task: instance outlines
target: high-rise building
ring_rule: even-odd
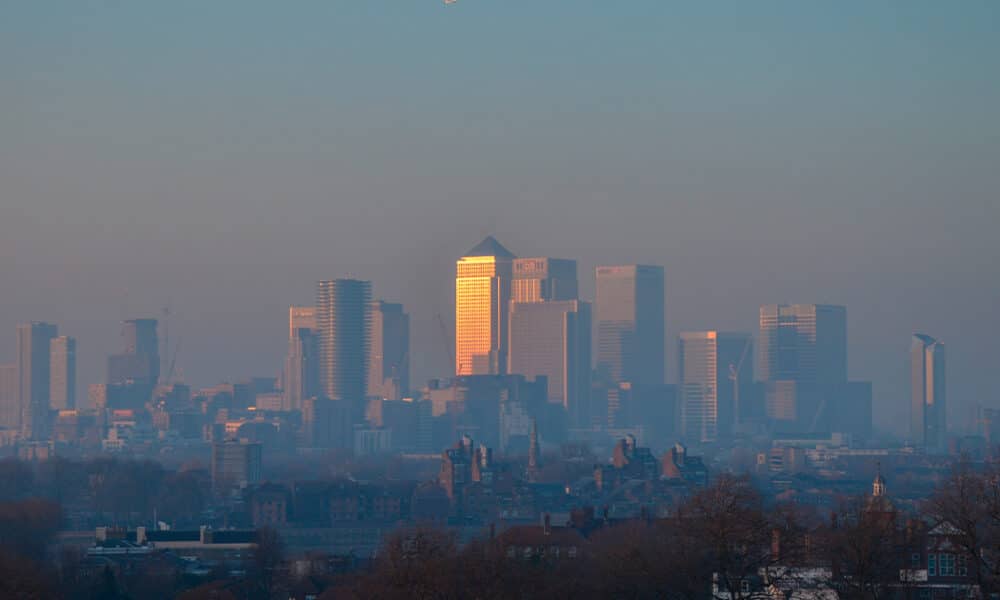
[[[681,333],[679,341],[679,385],[681,412],[682,434],[686,439],[705,443],[718,441],[730,435],[738,412],[741,391],[745,392],[751,387],[753,375],[751,334],[713,331]]]
[[[289,339],[294,337],[296,330],[304,328],[313,330],[317,330],[316,313],[315,307],[311,306],[289,306]]]
[[[546,376],[548,401],[562,406],[574,427],[578,427],[588,404],[590,385],[591,308],[589,303],[576,300],[541,302],[510,302],[509,358],[509,372],[533,378]]]
[[[24,439],[45,439],[48,433],[47,428],[50,409],[50,341],[57,336],[57,326],[39,321],[17,326],[17,348],[18,394],[20,413],[20,426]]]
[[[134,319],[124,321],[122,332],[125,348],[123,353],[110,356],[108,362],[107,384],[122,384],[129,383],[154,386],[158,383],[160,372],[159,342],[157,332],[157,319]]]
[[[60,336],[51,340],[50,347],[50,386],[51,408],[58,410],[70,410],[76,408],[76,339],[68,336]]]
[[[506,373],[509,300],[511,296],[511,285],[514,255],[500,244],[495,238],[489,236],[459,259],[456,264],[455,371],[457,375],[485,375]]]
[[[303,400],[320,394],[319,377],[319,336],[317,331],[311,328],[300,327],[294,330],[289,340],[284,372],[282,409],[287,410],[302,410],[302,404]]]
[[[573,300],[578,299],[577,265],[575,260],[547,258],[516,258],[513,262],[511,302],[531,302]]]
[[[261,443],[230,440],[214,443],[212,449],[211,471],[212,485],[216,493],[224,494],[236,488],[242,488],[260,481],[261,477],[262,447]]]
[[[20,404],[18,394],[18,367],[16,363],[0,365],[0,428],[16,430],[20,428]]]
[[[941,342],[925,334],[917,333],[912,336],[910,351],[911,371],[911,434],[914,442],[932,450],[944,450],[947,442],[945,347]]]
[[[356,415],[360,416],[366,394],[369,367],[371,282],[349,279],[337,279],[317,282],[316,319],[319,335],[319,378],[321,392],[328,398],[334,400],[349,401],[358,411]]]
[[[803,304],[788,305],[771,304],[760,306],[759,365],[761,381],[792,381],[809,384],[840,384],[847,381],[847,330],[846,307],[833,305]]]
[[[596,269],[596,292],[595,315],[597,344],[596,359],[599,376],[614,382],[627,381],[640,384],[658,385],[664,383],[664,272],[662,267],[646,265],[628,265],[624,266],[601,266]]]
[[[409,392],[409,316],[403,309],[403,305],[379,300],[372,303],[371,314],[371,341],[370,348],[368,394],[390,400],[399,400]]]

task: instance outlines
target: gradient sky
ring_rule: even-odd
[[[490,232],[519,256],[544,255],[579,259],[582,293],[592,299],[595,264],[648,262],[666,266],[668,333],[709,328],[755,331],[758,305],[771,302],[845,303],[848,307],[851,376],[875,381],[876,425],[900,431],[908,413],[906,355],[912,330],[925,331],[947,343],[952,421],[967,422],[974,402],[1000,407],[1000,235],[1000,2],[702,2],[551,0],[462,0],[446,8],[440,0],[95,2],[0,3],[0,332],[7,332],[0,360],[13,360],[16,323],[47,319],[78,339],[81,385],[102,381],[105,356],[120,347],[118,320],[172,310],[171,338],[180,343],[178,366],[195,386],[279,371],[285,346],[287,304],[311,302],[315,279],[351,276],[373,280],[376,295],[407,304],[413,323],[415,382],[451,370],[435,314],[451,324],[454,259]],[[670,341],[668,377],[677,375]]]

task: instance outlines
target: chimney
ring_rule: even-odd
[[[146,542],[146,528],[143,526],[138,526],[136,529],[136,545],[144,545]]]
[[[544,522],[543,531],[546,536],[551,534],[551,517],[549,513],[544,513]]]

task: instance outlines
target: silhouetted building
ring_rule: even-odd
[[[320,394],[319,375],[319,351],[320,345],[318,332],[312,328],[300,327],[292,331],[285,363],[283,387],[283,404],[285,410],[302,410],[303,400]]]
[[[679,381],[682,433],[685,439],[702,443],[713,442],[729,437],[737,420],[738,405],[741,391],[747,390],[752,382],[753,367],[751,334],[713,331],[681,333],[679,340]]]
[[[0,365],[0,428],[12,429],[16,430],[20,428],[20,403],[18,395],[18,367],[16,363]]]
[[[599,376],[609,379],[613,382],[628,381],[635,383],[656,385],[664,383],[664,273],[662,267],[645,265],[597,266],[595,314],[597,367]]]
[[[835,384],[847,381],[847,331],[846,308],[842,306],[811,304],[782,305],[772,304],[760,307],[759,365],[761,381],[794,381],[804,383]]]
[[[512,264],[515,256],[490,235],[456,262],[455,301],[455,375],[498,375],[506,373],[509,300],[511,296]]]
[[[74,409],[76,405],[76,339],[66,336],[59,336],[50,341],[50,384],[51,408],[58,410]]]
[[[57,326],[42,322],[33,322],[17,326],[17,350],[18,394],[20,414],[19,424],[24,439],[42,440],[48,437],[48,425],[50,409],[50,390],[51,364],[50,343],[57,335]]]
[[[160,361],[156,319],[133,319],[124,322],[122,332],[125,346],[124,353],[110,356],[108,362],[107,384],[135,383],[150,386],[150,389],[158,383],[160,372]]]
[[[589,402],[591,365],[591,316],[589,303],[573,300],[535,302],[510,302],[509,372],[533,378],[543,376],[547,378],[548,402],[562,406],[574,427],[585,421]]]
[[[927,335],[918,333],[913,335],[910,350],[911,372],[911,435],[914,442],[930,450],[939,451],[944,449],[947,441],[945,347],[941,342]]]
[[[314,448],[330,448],[353,449],[353,410],[348,402],[332,400],[322,397],[314,397],[303,400],[302,419],[303,445]]]
[[[224,493],[235,488],[241,488],[259,482],[261,477],[261,443],[228,440],[214,443],[212,447],[211,475],[213,489],[218,493]]]
[[[404,312],[402,304],[385,302],[380,300],[372,303],[371,314],[371,337],[369,367],[368,395],[393,400],[399,400],[410,391],[409,371],[410,349],[410,326],[409,315]]]
[[[331,400],[349,402],[356,420],[362,415],[368,380],[369,365],[371,282],[349,279],[338,279],[329,281],[320,281],[317,285],[316,318],[319,331],[319,348],[320,362],[319,377],[321,392]]]

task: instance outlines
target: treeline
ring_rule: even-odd
[[[308,592],[324,600],[359,598],[414,599],[570,598],[765,599],[802,588],[850,599],[921,598],[919,581],[907,582],[901,574],[928,566],[914,562],[914,555],[927,547],[931,530],[945,531],[946,549],[964,570],[945,583],[977,585],[985,599],[1000,591],[1000,470],[975,470],[963,463],[921,507],[919,514],[898,515],[887,498],[862,497],[846,501],[834,511],[770,504],[743,478],[722,476],[683,503],[670,518],[610,523],[596,515],[574,528],[553,527],[539,536],[539,527],[512,528],[463,545],[447,530],[416,527],[392,534],[369,566],[333,575],[322,570],[304,572],[285,556],[278,534],[262,530],[256,552],[201,579],[189,580],[168,562],[147,561],[129,571],[85,563],[80,555],[60,551],[55,538],[62,517],[57,503],[37,498],[0,501],[0,598],[197,598],[242,599],[303,598]]]
[[[185,466],[176,471],[167,470],[159,462],[104,457],[86,461],[72,461],[58,456],[49,460],[34,463],[8,459],[0,460],[0,502],[34,498],[48,500],[62,507],[68,518],[74,519],[73,526],[86,527],[109,524],[122,526],[147,525],[155,518],[179,526],[200,526],[200,515],[210,502],[210,474],[200,465]]]
[[[575,558],[538,548],[526,554],[518,540],[499,536],[460,547],[453,536],[440,530],[418,529],[398,533],[389,540],[369,572],[333,582],[320,597],[324,600],[351,598],[449,599],[472,598],[662,598],[679,600],[772,598],[786,596],[794,589],[836,593],[841,599],[922,598],[919,581],[906,581],[902,573],[927,567],[913,563],[914,552],[924,553],[932,529],[945,522],[945,547],[965,568],[964,575],[944,583],[978,586],[984,599],[1000,592],[1000,470],[976,471],[963,463],[914,516],[897,514],[886,498],[863,497],[846,501],[833,513],[793,506],[768,505],[745,479],[723,476],[681,506],[674,517],[658,520],[638,520],[596,530]]]

